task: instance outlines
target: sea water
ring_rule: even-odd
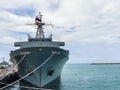
[[[66,64],[63,69],[61,76],[61,81],[59,85],[55,90],[120,90],[120,65],[116,64],[117,65],[98,65],[82,64]],[[23,88],[20,88],[18,84],[16,84],[16,86],[17,87],[11,87],[4,89],[7,90],[28,90]],[[33,90],[34,89],[27,89],[29,90]]]

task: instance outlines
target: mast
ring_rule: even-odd
[[[43,32],[43,27],[42,26],[44,25],[38,25],[36,34],[36,38],[45,38],[44,31]]]
[[[37,38],[45,38],[44,31],[43,30],[43,26],[47,26],[45,25],[53,27],[53,25],[51,24],[47,24],[42,22],[42,18],[43,14],[42,16],[41,12],[39,12],[39,16],[38,14],[35,19],[35,23],[33,24],[32,22],[31,24],[29,23],[25,25],[36,25],[37,26],[36,37]],[[28,33],[28,37],[30,38],[31,37]],[[52,35],[48,36],[51,38],[52,38]]]
[[[42,23],[42,17],[43,15],[41,13],[40,11],[38,16],[36,16],[35,21],[35,25],[37,25],[37,27],[36,38],[45,38],[44,31],[43,32],[43,27],[42,26],[46,24],[44,23]]]

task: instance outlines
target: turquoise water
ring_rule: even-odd
[[[60,88],[59,90],[120,90],[120,65],[66,65],[63,70],[61,83]]]
[[[120,90],[120,65],[95,65],[79,64],[74,64],[72,65],[65,65],[62,72],[61,81],[60,85],[54,90]],[[8,90],[27,90],[22,88],[21,89],[19,88],[14,88],[12,87],[10,88],[5,89]],[[18,85],[17,85],[18,87],[20,86]]]

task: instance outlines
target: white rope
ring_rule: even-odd
[[[52,90],[50,89],[46,89],[33,87],[25,86],[20,86],[18,87],[23,88],[35,90]],[[0,82],[0,84],[8,85],[9,84],[5,83]],[[19,88],[15,85],[10,85],[17,88]]]
[[[1,80],[6,77],[6,75],[7,75],[12,72],[15,68],[17,68],[18,65],[23,61],[27,54],[25,54],[21,59],[14,67],[13,69],[7,72],[5,76],[4,76],[1,78],[0,79]]]
[[[12,83],[5,86],[1,88],[0,89],[1,90],[14,84],[25,78],[36,71],[37,70],[50,60],[55,53],[51,53],[53,54],[49,57],[47,57],[49,58],[44,61],[46,62],[44,62],[32,71],[21,78],[17,80]]]
[[[21,59],[14,67],[13,69],[17,68],[19,64],[23,61],[27,54],[25,54]]]

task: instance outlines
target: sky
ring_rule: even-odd
[[[63,41],[66,43],[65,47],[61,47],[68,50],[69,50],[70,53],[68,62],[66,63],[98,63],[102,62],[109,63],[111,62],[120,63],[120,24],[120,0],[23,0],[0,0],[0,61],[2,61],[4,57],[6,61],[9,61],[10,57],[9,56],[10,51],[16,49],[14,46],[14,42],[22,41],[26,41],[27,39],[27,35],[28,33],[33,36],[35,36],[36,28],[35,26],[30,26],[24,25],[30,22],[34,22],[34,18],[40,11],[43,15],[43,22],[50,23],[54,24],[54,28],[46,27],[45,28],[45,33],[47,36],[49,32],[53,34],[53,40],[58,41]]]

